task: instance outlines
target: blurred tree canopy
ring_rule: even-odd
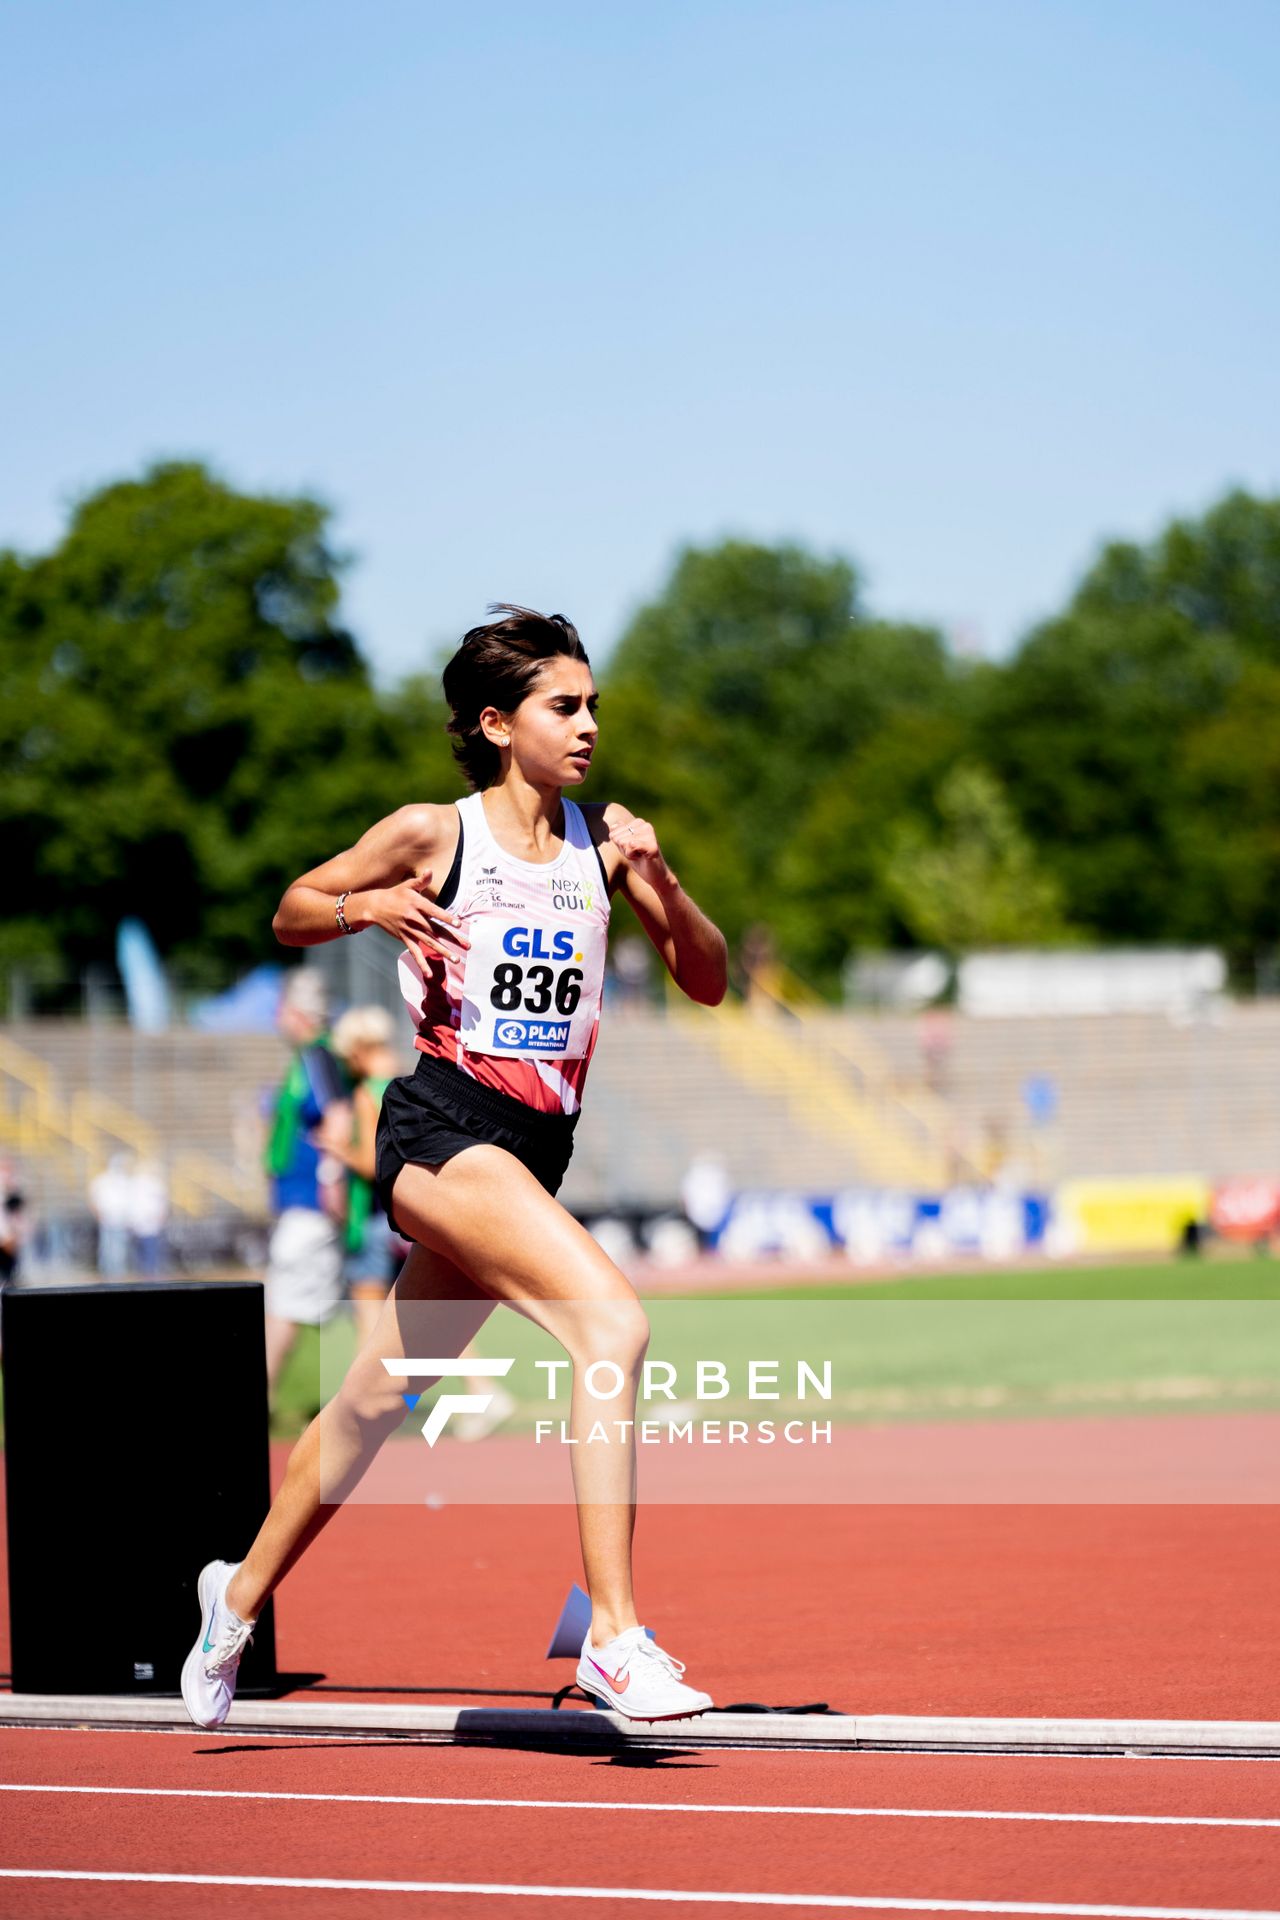
[[[638,614],[606,671],[602,782],[656,819],[675,864],[733,938],[756,918],[773,925],[785,959],[817,984],[832,989],[851,946],[935,944],[956,951],[972,945],[1065,940],[1206,942],[1223,947],[1241,970],[1280,941],[1280,505],[1235,491],[1199,520],[1174,522],[1149,546],[1107,545],[1062,613],[1033,632],[1008,662],[968,665],[951,657],[937,632],[870,619],[847,562],[735,542],[680,556],[664,594]]]
[[[958,661],[934,629],[873,618],[847,559],[737,541],[679,554],[665,589],[638,613],[599,675],[602,733],[588,794],[618,798],[654,821],[675,868],[733,941],[763,921],[796,971],[830,990],[851,946],[980,944],[1068,939],[1213,942],[1243,966],[1280,943],[1280,504],[1235,492],[1199,520],[1174,522],[1148,547],[1108,545],[1064,608],[1003,664]],[[188,975],[216,978],[273,952],[269,918],[286,882],[410,798],[450,799],[460,791],[435,674],[381,692],[338,615],[341,568],[320,503],[237,494],[199,464],[165,464],[84,499],[54,551],[31,559],[0,552],[0,816],[13,884],[0,961],[47,959],[71,968],[110,957],[119,918],[135,912]]]
[[[1000,784],[988,769],[975,762],[959,762],[944,778],[935,797],[941,831],[931,836],[912,820],[899,825],[893,833],[886,869],[888,889],[917,944],[953,954],[999,945],[1035,946],[1062,942],[1071,932],[1062,915],[1061,887],[1039,867],[1034,849],[1021,830]]]
[[[959,699],[960,672],[935,631],[871,620],[861,606],[856,573],[844,559],[821,560],[792,545],[769,549],[732,540],[713,550],[683,552],[662,597],[638,614],[603,673],[602,732],[591,790],[613,794],[654,821],[675,868],[733,942],[755,921],[776,926],[790,956],[811,972],[839,959],[852,937],[886,938],[898,924],[883,897],[868,903],[859,861],[869,857],[860,808],[882,824],[878,793],[857,790],[856,772],[889,731],[943,723]],[[813,818],[824,819],[824,800],[843,844],[837,873],[806,860]],[[936,740],[931,768],[946,754]]]
[[[1147,550],[1123,543],[1106,547],[1062,615],[1036,630],[1004,668],[988,676],[976,733],[980,749],[1013,798],[1023,825],[1062,887],[1070,919],[1098,939],[1211,943],[1223,947],[1241,969],[1280,941],[1280,802],[1272,728],[1280,663],[1280,501],[1259,501],[1236,491],[1198,521],[1175,521]]]
[[[13,889],[0,959],[57,961],[70,968],[111,956],[118,919],[134,912],[148,924],[161,950],[195,976],[218,977],[268,951],[273,904],[294,874],[357,836],[370,821],[417,792],[454,782],[448,751],[437,749],[444,709],[423,689],[409,689],[416,726],[378,698],[353,638],[336,622],[340,561],[326,540],[327,511],[310,499],[263,499],[236,493],[196,464],[167,464],[83,500],[56,550],[32,561],[0,554],[0,821]]]

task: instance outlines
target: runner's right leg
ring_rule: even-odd
[[[323,1408],[292,1450],[285,1479],[254,1542],[226,1588],[227,1605],[244,1620],[255,1619],[265,1600],[359,1481],[386,1439],[398,1428],[404,1417],[402,1386],[382,1367],[383,1358],[403,1358],[415,1341],[421,1351],[420,1315],[424,1303],[439,1301],[441,1320],[434,1340],[447,1357],[462,1353],[496,1304],[443,1254],[415,1245],[385,1303],[372,1337],[357,1355],[337,1395]],[[399,1310],[413,1304],[413,1315]]]
[[[387,1290],[365,1282],[357,1282],[349,1289],[356,1327],[358,1346],[362,1348],[374,1333],[387,1297]]]
[[[281,1373],[298,1336],[298,1327],[296,1323],[268,1313],[265,1317],[265,1333],[268,1398],[274,1404],[276,1387]]]

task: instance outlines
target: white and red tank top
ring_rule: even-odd
[[[469,1077],[541,1111],[576,1113],[598,1031],[610,910],[605,868],[580,807],[564,797],[563,844],[550,863],[527,862],[505,852],[493,838],[478,791],[457,802],[460,832],[454,863],[436,901],[457,914],[472,944],[465,953],[428,958],[408,947],[399,959],[400,988],[417,1030],[416,1048],[452,1064]]]

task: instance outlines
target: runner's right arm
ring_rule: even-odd
[[[284,893],[271,925],[278,941],[287,946],[311,946],[342,937],[335,910],[338,897],[347,894],[342,913],[352,932],[376,925],[430,959],[450,949],[469,945],[456,915],[435,907],[431,878],[452,855],[451,837],[456,843],[457,813],[453,806],[409,805],[373,825],[353,847],[300,876]]]

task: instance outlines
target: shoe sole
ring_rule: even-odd
[[[209,1721],[199,1719],[193,1711],[188,1694],[188,1679],[190,1674],[193,1682],[203,1648],[205,1633],[204,1623],[216,1596],[216,1574],[208,1588],[206,1583],[216,1563],[209,1563],[200,1573],[197,1589],[200,1606],[200,1622],[196,1640],[183,1665],[180,1684],[184,1705],[194,1725],[202,1730],[210,1730],[224,1723],[225,1719]]]

